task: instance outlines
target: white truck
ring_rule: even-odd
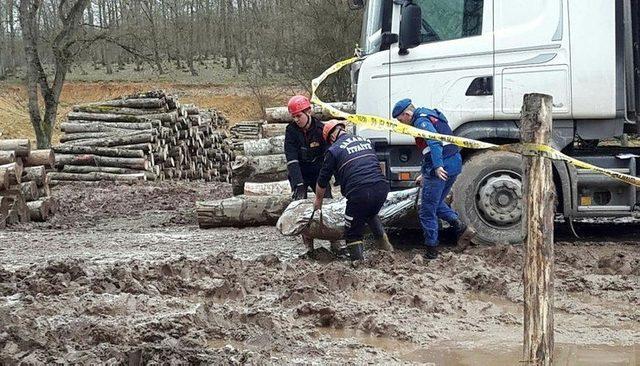
[[[524,93],[536,92],[553,95],[553,146],[567,154],[593,164],[637,176],[639,148],[602,147],[599,141],[636,131],[640,112],[640,0],[351,0],[352,7],[365,7],[360,53],[364,59],[352,65],[351,73],[357,113],[389,117],[394,103],[403,98],[411,98],[415,105],[439,109],[446,115],[456,135],[500,144],[517,142],[519,138],[519,117]],[[521,241],[521,157],[505,152],[464,150],[464,168],[453,189],[453,205],[463,218],[477,229],[479,243],[515,243]],[[587,217],[619,217],[637,215],[640,205],[638,189],[607,177],[560,162],[554,162],[554,178],[558,193],[558,211],[568,220]],[[421,157],[410,136],[357,128],[357,133],[372,139],[393,189],[411,186],[419,171]]]

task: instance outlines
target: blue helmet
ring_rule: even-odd
[[[411,98],[410,100],[408,97],[397,102],[394,107],[392,113],[393,118],[397,118],[398,116],[402,114],[407,107],[412,104]]]

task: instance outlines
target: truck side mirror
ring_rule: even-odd
[[[399,39],[399,54],[404,55],[408,54],[408,49],[413,48],[421,44],[421,36],[422,18],[420,6],[412,3],[409,3],[402,6]]]
[[[362,9],[364,6],[364,0],[350,0],[349,3],[349,7],[351,10],[355,10]]]

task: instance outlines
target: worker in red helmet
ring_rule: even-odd
[[[384,230],[378,214],[386,200],[389,189],[389,184],[382,172],[379,161],[371,143],[368,139],[350,134],[345,131],[345,125],[339,121],[333,120],[325,123],[323,130],[323,138],[331,145],[326,154],[317,184],[314,210],[320,210],[331,175],[335,175],[341,186],[341,194],[347,198],[345,214],[345,232],[344,236],[351,261],[362,260],[364,251],[363,238],[365,224],[370,227],[377,245],[384,250],[392,251],[393,249]]]
[[[294,121],[286,127],[284,147],[287,163],[288,177],[293,194],[293,200],[307,199],[308,188],[314,189],[322,166],[323,158],[328,148],[327,144],[322,136],[323,123],[312,115],[312,109],[309,99],[301,95],[295,95],[288,101],[288,110]],[[309,237],[303,236],[303,241],[308,250],[308,254],[313,258],[314,240]],[[331,243],[331,248],[335,255],[342,255],[342,249],[337,241]],[[332,198],[330,187],[324,197]]]

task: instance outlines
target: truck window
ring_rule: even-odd
[[[422,11],[422,43],[426,43],[450,40],[474,36],[481,35],[482,29],[483,7],[483,0],[418,0],[414,2],[419,5]]]

